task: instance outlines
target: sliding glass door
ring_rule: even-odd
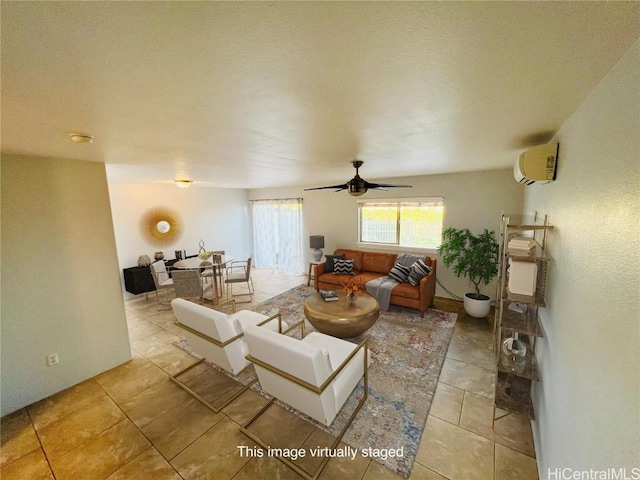
[[[304,260],[303,233],[302,199],[272,199],[251,201],[252,212],[255,267],[272,269],[284,274],[302,274],[305,270]]]

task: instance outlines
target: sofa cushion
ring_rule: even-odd
[[[335,255],[340,254],[344,254],[346,259],[354,260],[354,265],[353,267],[355,272],[359,272],[363,271],[362,265],[363,251],[344,249],[337,249],[334,253]]]
[[[359,271],[379,273],[386,275],[388,274],[396,262],[397,256],[396,254],[373,252],[363,252],[362,259],[362,267]]]
[[[406,282],[408,278],[412,268],[396,263],[389,273],[389,277],[393,279],[400,283]]]
[[[326,259],[324,272],[326,273],[330,273],[334,271],[334,260],[337,259],[345,259],[345,258],[344,254],[340,254],[336,255],[325,255]]]
[[[418,288],[410,285],[407,281],[396,286],[392,291],[392,297],[395,296],[419,300],[420,296],[420,292]]]
[[[359,283],[361,284],[365,284],[370,281],[381,277],[384,276],[383,274],[370,272],[362,272],[358,274],[357,274],[354,280]]]
[[[431,271],[431,267],[426,265],[422,259],[415,262],[411,267],[411,271],[409,275],[408,280],[411,285],[415,286],[419,285],[421,279],[425,276]]]
[[[334,269],[333,273],[336,274],[343,274],[343,275],[347,274],[353,275],[354,273],[353,260],[343,259],[334,259]]]

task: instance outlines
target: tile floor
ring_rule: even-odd
[[[157,312],[153,296],[142,295],[125,302],[133,357],[129,362],[2,418],[1,423],[0,476],[3,480],[22,479],[204,479],[296,479],[301,478],[273,458],[241,457],[237,446],[254,446],[253,442],[239,432],[238,426],[263,405],[265,400],[249,390],[219,413],[214,413],[169,380],[167,374],[176,374],[196,361],[172,344],[180,334],[170,310]],[[459,302],[438,298],[434,307],[460,313],[448,352],[411,476],[411,480],[502,480],[538,478],[529,420],[502,411],[492,430],[494,374],[490,322],[464,316]],[[253,426],[273,444],[291,446],[331,444],[328,435],[275,406]],[[352,460],[331,459],[320,479],[380,480],[401,478],[379,464],[363,457]],[[256,292],[252,304],[240,304],[239,308],[248,308],[306,281],[306,276],[283,276],[256,269],[253,275]],[[189,371],[183,379],[214,385],[226,381],[201,363]],[[303,468],[314,469],[310,458],[304,458]]]

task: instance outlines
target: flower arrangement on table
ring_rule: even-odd
[[[342,283],[343,291],[347,294],[347,299],[350,304],[355,304],[357,294],[365,290],[364,285],[358,280],[353,279],[349,279]]]

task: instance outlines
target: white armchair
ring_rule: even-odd
[[[355,417],[368,397],[368,348],[366,339],[357,345],[347,341],[317,332],[304,336],[304,323],[300,322],[289,330],[301,325],[304,339],[300,340],[255,326],[248,326],[244,332],[249,351],[248,359],[253,363],[262,388],[267,393],[327,426],[332,424],[336,416],[360,381],[364,377],[364,393],[343,429],[330,448],[335,449]],[[273,399],[242,426],[241,431],[264,448],[270,445],[248,429],[251,424],[271,406]],[[317,478],[329,459],[325,457],[315,473],[310,474],[286,458],[277,458],[306,479]]]
[[[236,376],[251,363],[246,359],[248,348],[244,338],[244,330],[250,326],[261,325],[264,331],[284,331],[288,325],[282,320],[280,314],[269,316],[246,310],[235,312],[235,301],[231,302],[235,313],[231,315],[179,298],[172,300],[171,305],[176,316],[175,324],[184,330],[184,334],[191,350],[207,360]],[[176,383],[217,413],[250,386],[252,382],[247,385],[231,397],[222,405],[215,407],[207,402],[176,378],[185,371],[171,378]]]

